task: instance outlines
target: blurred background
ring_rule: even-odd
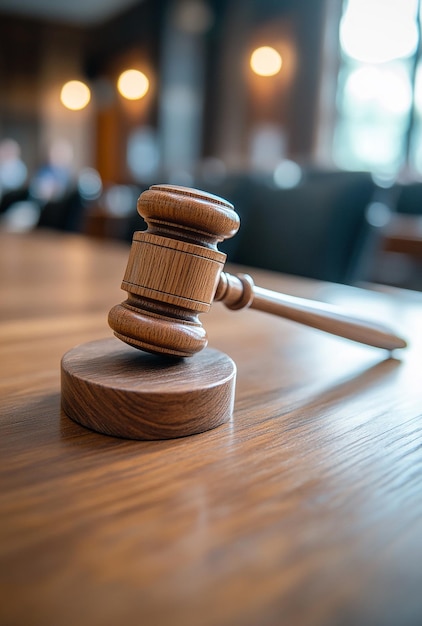
[[[421,0],[64,0],[0,0],[0,229],[22,233],[40,228],[81,233],[90,237],[130,241],[134,230],[145,228],[135,209],[139,193],[155,182],[193,186],[221,195],[234,203],[243,221],[238,236],[221,246],[232,262],[349,284],[369,281],[422,290],[422,123]]]

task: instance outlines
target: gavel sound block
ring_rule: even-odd
[[[113,338],[82,345],[68,352],[62,359],[62,405],[65,412],[77,422],[103,433],[137,439],[173,438],[205,431],[228,421],[233,412],[236,366],[226,354],[207,348],[206,333],[198,316],[209,311],[213,299],[224,303],[231,309],[250,307],[278,315],[339,336],[387,350],[406,347],[406,342],[386,327],[351,317],[335,307],[277,293],[255,286],[248,275],[231,276],[223,271],[226,255],[218,250],[217,243],[236,234],[240,220],[229,202],[201,191],[168,185],[155,185],[141,195],[138,201],[138,210],[148,225],[147,231],[135,232],[122,288],[129,295],[126,300],[112,308],[109,314],[109,323],[119,341]]]

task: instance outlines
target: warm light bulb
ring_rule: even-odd
[[[65,107],[71,110],[80,110],[86,107],[90,101],[91,97],[91,93],[89,87],[83,82],[77,80],[73,80],[64,84],[61,91],[60,100]]]
[[[145,96],[149,88],[149,80],[143,72],[134,69],[130,69],[123,72],[119,77],[117,84],[118,89],[121,95],[127,99],[132,100],[140,99]]]
[[[275,75],[280,71],[282,64],[282,59],[279,53],[274,48],[267,46],[266,46],[255,49],[250,58],[250,66],[255,73],[261,76],[271,76]]]

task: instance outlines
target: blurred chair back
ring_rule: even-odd
[[[50,201],[45,204],[41,211],[40,217],[37,226],[41,228],[50,228],[63,231],[74,232],[81,232],[83,229],[86,210],[86,204],[82,197],[77,189],[73,189],[65,194],[62,198]]]
[[[201,178],[197,178],[193,184],[196,188],[221,197],[232,203],[237,213],[239,214],[241,223],[240,230],[233,238],[225,240],[218,245],[219,250],[227,254],[228,261],[232,261],[236,258],[238,249],[243,235],[244,227],[248,220],[252,210],[252,198],[262,189],[266,189],[268,185],[268,178],[257,175],[244,172],[241,172],[228,175],[221,182],[211,183],[205,179]]]
[[[8,191],[2,196],[0,196],[0,215],[4,213],[15,203],[20,202],[26,201],[30,199],[29,188],[26,186]]]
[[[396,197],[395,209],[397,213],[413,215],[422,215],[422,182],[416,182],[414,183],[395,185]]]
[[[370,174],[365,172],[342,173],[337,176],[315,176],[290,189],[277,189],[258,183],[249,186],[243,195],[237,191],[240,204],[235,207],[243,218],[235,247],[229,253],[229,260],[235,263],[334,282],[351,283],[358,279],[365,247],[372,229],[366,219],[366,210],[375,192],[375,185]]]

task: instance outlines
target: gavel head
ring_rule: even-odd
[[[232,205],[223,199],[198,190],[168,185],[155,185],[140,195],[137,207],[139,213],[147,222],[148,230],[135,232],[122,287],[128,294],[127,300],[113,307],[109,314],[109,324],[118,338],[130,345],[143,350],[183,357],[193,355],[207,345],[207,335],[197,315],[209,310],[215,294],[226,257],[217,247],[218,242],[235,235],[241,222]]]

